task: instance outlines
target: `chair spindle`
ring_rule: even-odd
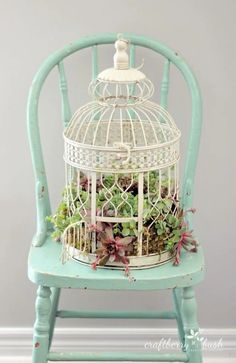
[[[62,119],[64,127],[66,127],[68,124],[71,118],[71,111],[69,102],[68,91],[67,81],[66,78],[64,66],[63,62],[59,62],[58,65],[59,74],[60,80],[60,85],[61,99],[62,105],[61,107]]]
[[[167,58],[164,64],[163,75],[161,85],[161,91],[160,102],[161,106],[165,109],[167,109],[168,101],[169,82],[170,64],[170,62]]]

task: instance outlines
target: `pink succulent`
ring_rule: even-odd
[[[182,248],[190,252],[197,252],[197,241],[193,238],[192,231],[184,231],[181,235],[179,242],[175,245],[175,249],[176,253],[174,263],[174,265],[179,265],[180,261],[180,256]]]
[[[109,261],[114,262],[121,262],[125,265],[127,269],[129,263],[129,259],[124,255],[128,245],[133,241],[133,237],[126,237],[122,238],[118,237],[114,237],[112,227],[108,225],[103,231],[98,233],[98,238],[100,241],[102,246],[98,248],[95,252],[97,256],[95,261],[92,264],[92,268],[95,269],[98,265],[103,266]]]

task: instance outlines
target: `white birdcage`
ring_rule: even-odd
[[[152,82],[138,69],[130,68],[127,52],[127,40],[119,39],[115,42],[114,68],[107,69],[99,74],[96,80],[91,83],[89,89],[94,101],[86,104],[76,111],[64,133],[65,147],[64,159],[65,161],[66,187],[64,195],[66,206],[66,212],[71,219],[63,233],[63,260],[71,257],[85,263],[112,268],[123,268],[124,266],[132,268],[144,268],[166,262],[173,257],[173,250],[167,248],[169,234],[161,234],[163,224],[173,216],[177,215],[179,211],[178,191],[179,185],[178,169],[180,132],[169,113],[159,105],[150,100],[154,90]]]

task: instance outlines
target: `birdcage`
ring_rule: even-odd
[[[63,213],[67,215],[67,223],[61,237],[63,244],[63,261],[70,257],[85,263],[90,263],[93,267],[120,268],[145,268],[164,263],[173,258],[176,228],[181,211],[179,204],[179,177],[178,173],[180,132],[170,114],[158,104],[150,100],[154,91],[153,83],[138,69],[129,67],[128,42],[120,37],[115,44],[114,67],[103,71],[88,87],[93,100],[79,108],[75,113],[64,133],[65,149],[64,154],[66,182]]]

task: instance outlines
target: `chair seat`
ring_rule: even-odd
[[[172,262],[146,269],[135,270],[131,270],[132,281],[124,275],[124,271],[116,269],[109,269],[99,268],[95,271],[89,266],[74,260],[70,260],[62,265],[60,258],[62,249],[62,245],[52,240],[49,235],[42,247],[31,247],[28,262],[28,275],[30,280],[39,285],[53,287],[68,288],[116,290],[122,289],[129,290],[153,290],[170,288],[191,286],[200,282],[204,276],[204,258],[202,249],[200,246],[198,253],[189,253],[183,252],[180,266],[174,266]]]

